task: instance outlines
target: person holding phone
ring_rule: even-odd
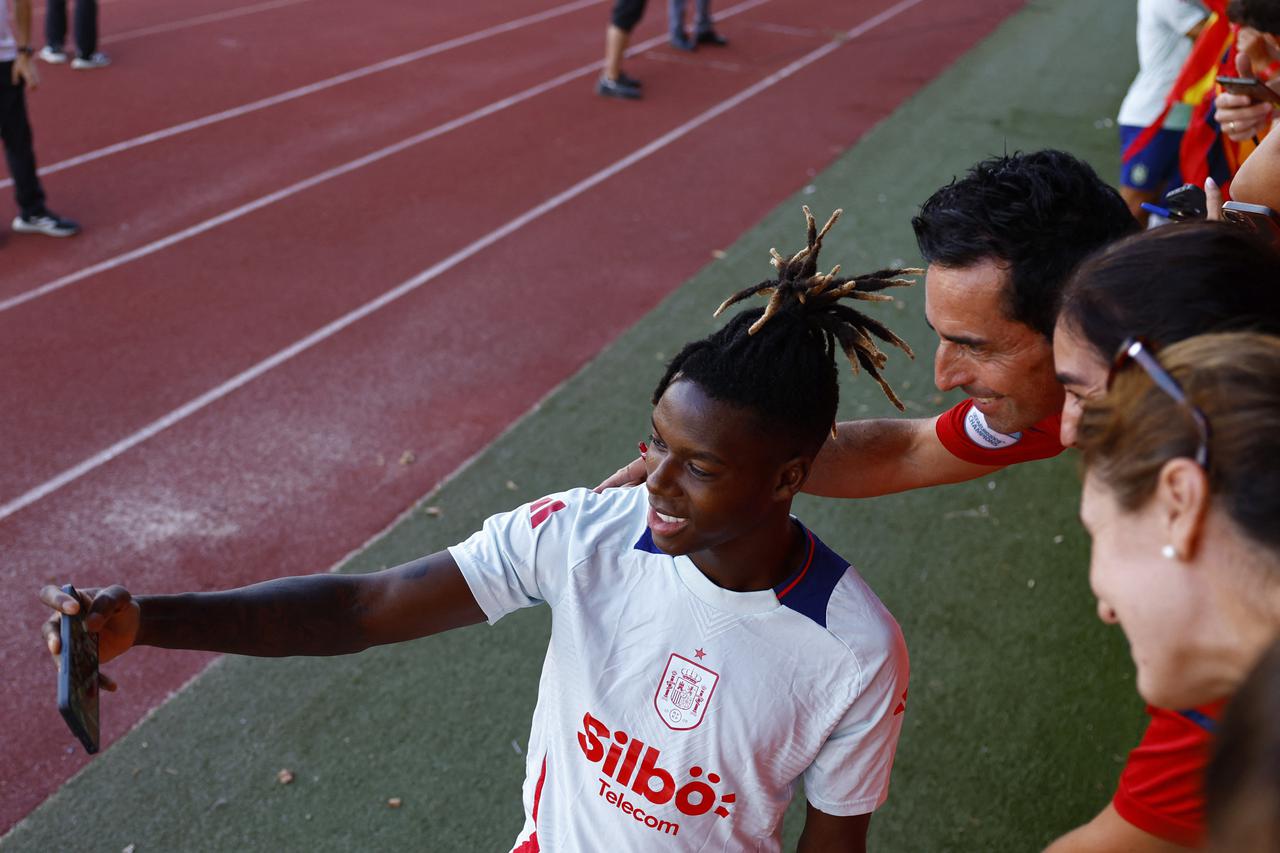
[[[280,579],[225,592],[135,596],[119,585],[73,597],[50,585],[39,595],[57,613],[43,628],[50,652],[58,650],[57,625],[62,616],[83,613],[105,663],[137,644],[267,656],[345,654],[484,621],[545,601],[553,610],[552,632],[533,719],[524,786],[524,824],[512,850],[779,850],[782,816],[801,777],[809,805],[799,851],[864,851],[871,813],[884,802],[906,704],[908,658],[899,626],[854,569],[790,515],[791,504],[835,421],[839,390],[835,353],[842,350],[896,399],[878,372],[887,359],[873,338],[910,351],[889,329],[840,301],[908,283],[896,269],[848,279],[817,272],[822,236],[807,208],[808,244],[788,260],[776,256],[777,278],[734,295],[725,305],[757,293],[770,297],[767,308],[741,311],[711,337],[685,345],[666,369],[653,394],[652,434],[645,448],[646,489],[562,492],[492,518],[464,543],[396,568],[363,575],[324,574]]]
[[[1237,34],[1236,68],[1240,77],[1253,79],[1280,94],[1280,5],[1268,0],[1231,0],[1227,8],[1230,19],[1239,26]],[[1214,100],[1215,118],[1223,133],[1234,142],[1245,143],[1266,135],[1277,115],[1275,104],[1269,99],[1224,87]]]
[[[1137,11],[1137,39],[1139,70],[1120,107],[1118,120],[1121,151],[1126,152],[1135,139],[1160,117],[1170,90],[1191,51],[1194,40],[1204,28],[1209,13],[1202,4],[1193,0],[1139,0]],[[1169,109],[1159,130],[1144,147],[1123,161],[1120,178],[1120,194],[1139,223],[1147,224],[1148,212],[1141,204],[1155,202],[1165,191],[1182,182],[1178,165],[1180,144],[1191,117],[1191,105],[1179,102]]]

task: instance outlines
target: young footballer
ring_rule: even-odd
[[[887,270],[851,279],[817,272],[818,249],[836,214],[820,232],[807,209],[808,245],[789,259],[773,253],[778,276],[734,295],[720,308],[758,293],[770,297],[766,308],[743,311],[710,337],[683,347],[655,390],[645,488],[565,491],[487,520],[480,531],[455,547],[377,574],[289,577],[226,592],[134,596],[118,585],[74,599],[49,585],[40,597],[59,614],[85,613],[106,662],[136,644],[257,655],[330,655],[421,637],[545,602],[553,609],[552,630],[533,718],[523,799],[525,819],[513,851],[778,851],[782,816],[801,778],[809,804],[801,851],[863,851],[870,814],[884,801],[906,699],[908,661],[896,622],[854,569],[789,514],[790,507],[836,418],[837,347],[895,397],[879,373],[886,360],[874,337],[911,352],[896,334],[843,302],[844,298],[880,300],[906,270]],[[59,615],[45,625],[46,644],[56,653]]]

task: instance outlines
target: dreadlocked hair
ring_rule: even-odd
[[[837,209],[821,229],[806,205],[807,246],[788,258],[771,248],[770,252],[777,276],[741,290],[724,301],[714,313],[717,317],[734,304],[755,295],[768,296],[767,306],[738,312],[725,326],[707,338],[687,344],[669,364],[652,397],[655,405],[675,378],[687,378],[701,387],[710,397],[754,410],[769,426],[785,428],[805,449],[816,452],[834,426],[838,397],[838,375],[834,359],[837,345],[844,352],[855,375],[862,369],[878,383],[889,400],[900,410],[906,408],[881,375],[888,356],[876,345],[875,337],[915,357],[909,345],[884,325],[840,300],[892,301],[893,297],[878,291],[916,283],[900,276],[923,274],[923,270],[911,268],[884,269],[855,277],[839,277],[839,264],[826,274],[817,271],[822,240],[843,212]]]

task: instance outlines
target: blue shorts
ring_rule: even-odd
[[[1120,185],[1160,194],[1183,183],[1179,168],[1179,149],[1183,135],[1182,131],[1160,129],[1144,148],[1137,152],[1130,161],[1121,164]],[[1120,125],[1120,141],[1122,156],[1128,147],[1146,128]]]

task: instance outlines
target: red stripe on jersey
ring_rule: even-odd
[[[549,498],[543,498],[536,502],[530,506],[531,518],[531,527],[535,529],[549,518],[552,513],[566,508],[566,504],[558,500],[553,501]]]
[[[792,582],[784,589],[775,596],[780,600],[795,588],[803,579],[807,573],[813,561],[815,550],[815,541],[813,535],[806,528],[805,532],[808,539],[809,546],[806,561],[800,572]]]
[[[535,798],[532,813],[535,830],[526,841],[512,851],[512,853],[540,853],[540,848],[536,832],[536,826],[541,796],[546,776],[546,759],[545,754],[541,771],[535,790]]]

